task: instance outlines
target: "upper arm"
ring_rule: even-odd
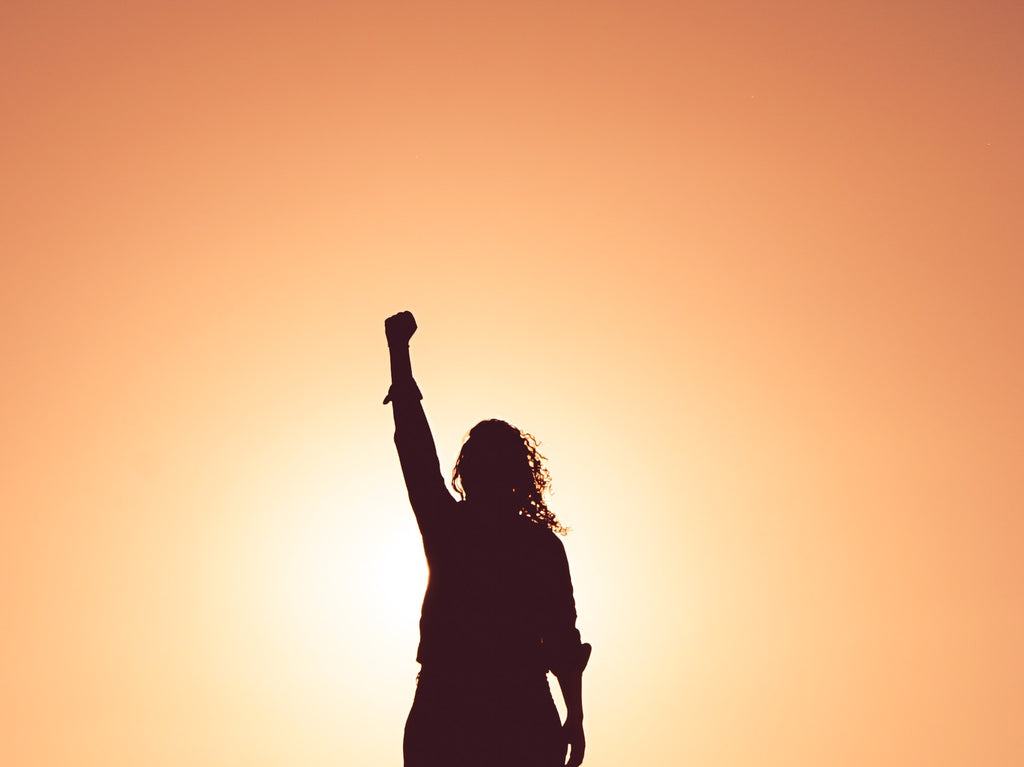
[[[558,676],[571,668],[579,668],[587,662],[583,657],[586,646],[582,644],[580,633],[576,626],[577,612],[567,556],[561,540],[553,533],[549,533],[548,544],[548,582],[545,589],[548,596],[547,611],[543,627],[544,637],[550,669]]]
[[[552,622],[563,629],[569,627],[575,631],[576,612],[574,594],[567,556],[562,541],[553,533],[547,533],[550,548],[549,561],[549,576],[551,580],[549,587],[549,592],[552,597]]]
[[[455,500],[445,485],[432,436],[420,403],[416,400],[395,403],[395,442],[411,505],[421,530],[431,527],[439,515],[447,513],[455,505]]]

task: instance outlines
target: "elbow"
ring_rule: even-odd
[[[573,647],[560,648],[549,660],[549,668],[556,677],[560,679],[581,675],[589,662],[592,650],[592,646],[588,643],[580,643]]]

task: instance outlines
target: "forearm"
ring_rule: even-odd
[[[389,346],[392,383],[385,401],[392,404],[396,431],[395,436],[400,454],[410,451],[402,449],[406,446],[435,454],[433,439],[421,403],[422,396],[412,375],[410,352],[407,344]],[[403,456],[403,468],[406,461]]]
[[[395,344],[387,348],[391,358],[391,386],[384,401],[391,403],[394,420],[394,438],[403,470],[412,459],[429,455],[436,457],[433,436],[421,403],[422,395],[413,376],[413,362],[410,356],[408,344]]]
[[[567,722],[582,722],[583,718],[582,691],[582,670],[577,671],[567,671],[556,677],[558,680],[562,695],[567,711]]]
[[[402,384],[413,380],[411,366],[410,350],[408,344],[398,344],[389,347],[390,364],[392,384]]]
[[[582,644],[578,663],[555,670],[567,711],[566,719],[562,727],[562,733],[569,748],[569,759],[565,767],[580,767],[584,757],[586,745],[583,721],[582,690],[582,674],[590,655],[590,644]]]
[[[389,345],[390,366],[392,382],[384,403],[413,399],[419,401],[422,397],[412,375],[410,353],[408,344]]]

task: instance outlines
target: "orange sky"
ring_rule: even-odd
[[[538,435],[554,475],[553,507],[566,523],[582,631],[596,649],[585,682],[589,767],[641,764],[710,767],[1016,766],[1024,762],[1024,522],[1020,512],[1024,152],[1024,11],[1018,2],[520,2],[512,3],[8,3],[0,7],[1,348],[0,763],[27,767],[396,765],[414,681],[416,625],[425,569],[391,441],[383,317],[408,307],[421,323],[412,354],[444,466],[450,468],[465,430],[482,417],[503,416]]]

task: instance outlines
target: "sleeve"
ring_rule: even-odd
[[[548,667],[556,677],[574,673],[581,673],[586,666],[592,649],[590,644],[581,642],[580,632],[576,627],[577,614],[568,562],[563,543],[551,532],[550,576],[546,585],[549,597],[547,614],[543,631],[543,644]]]

